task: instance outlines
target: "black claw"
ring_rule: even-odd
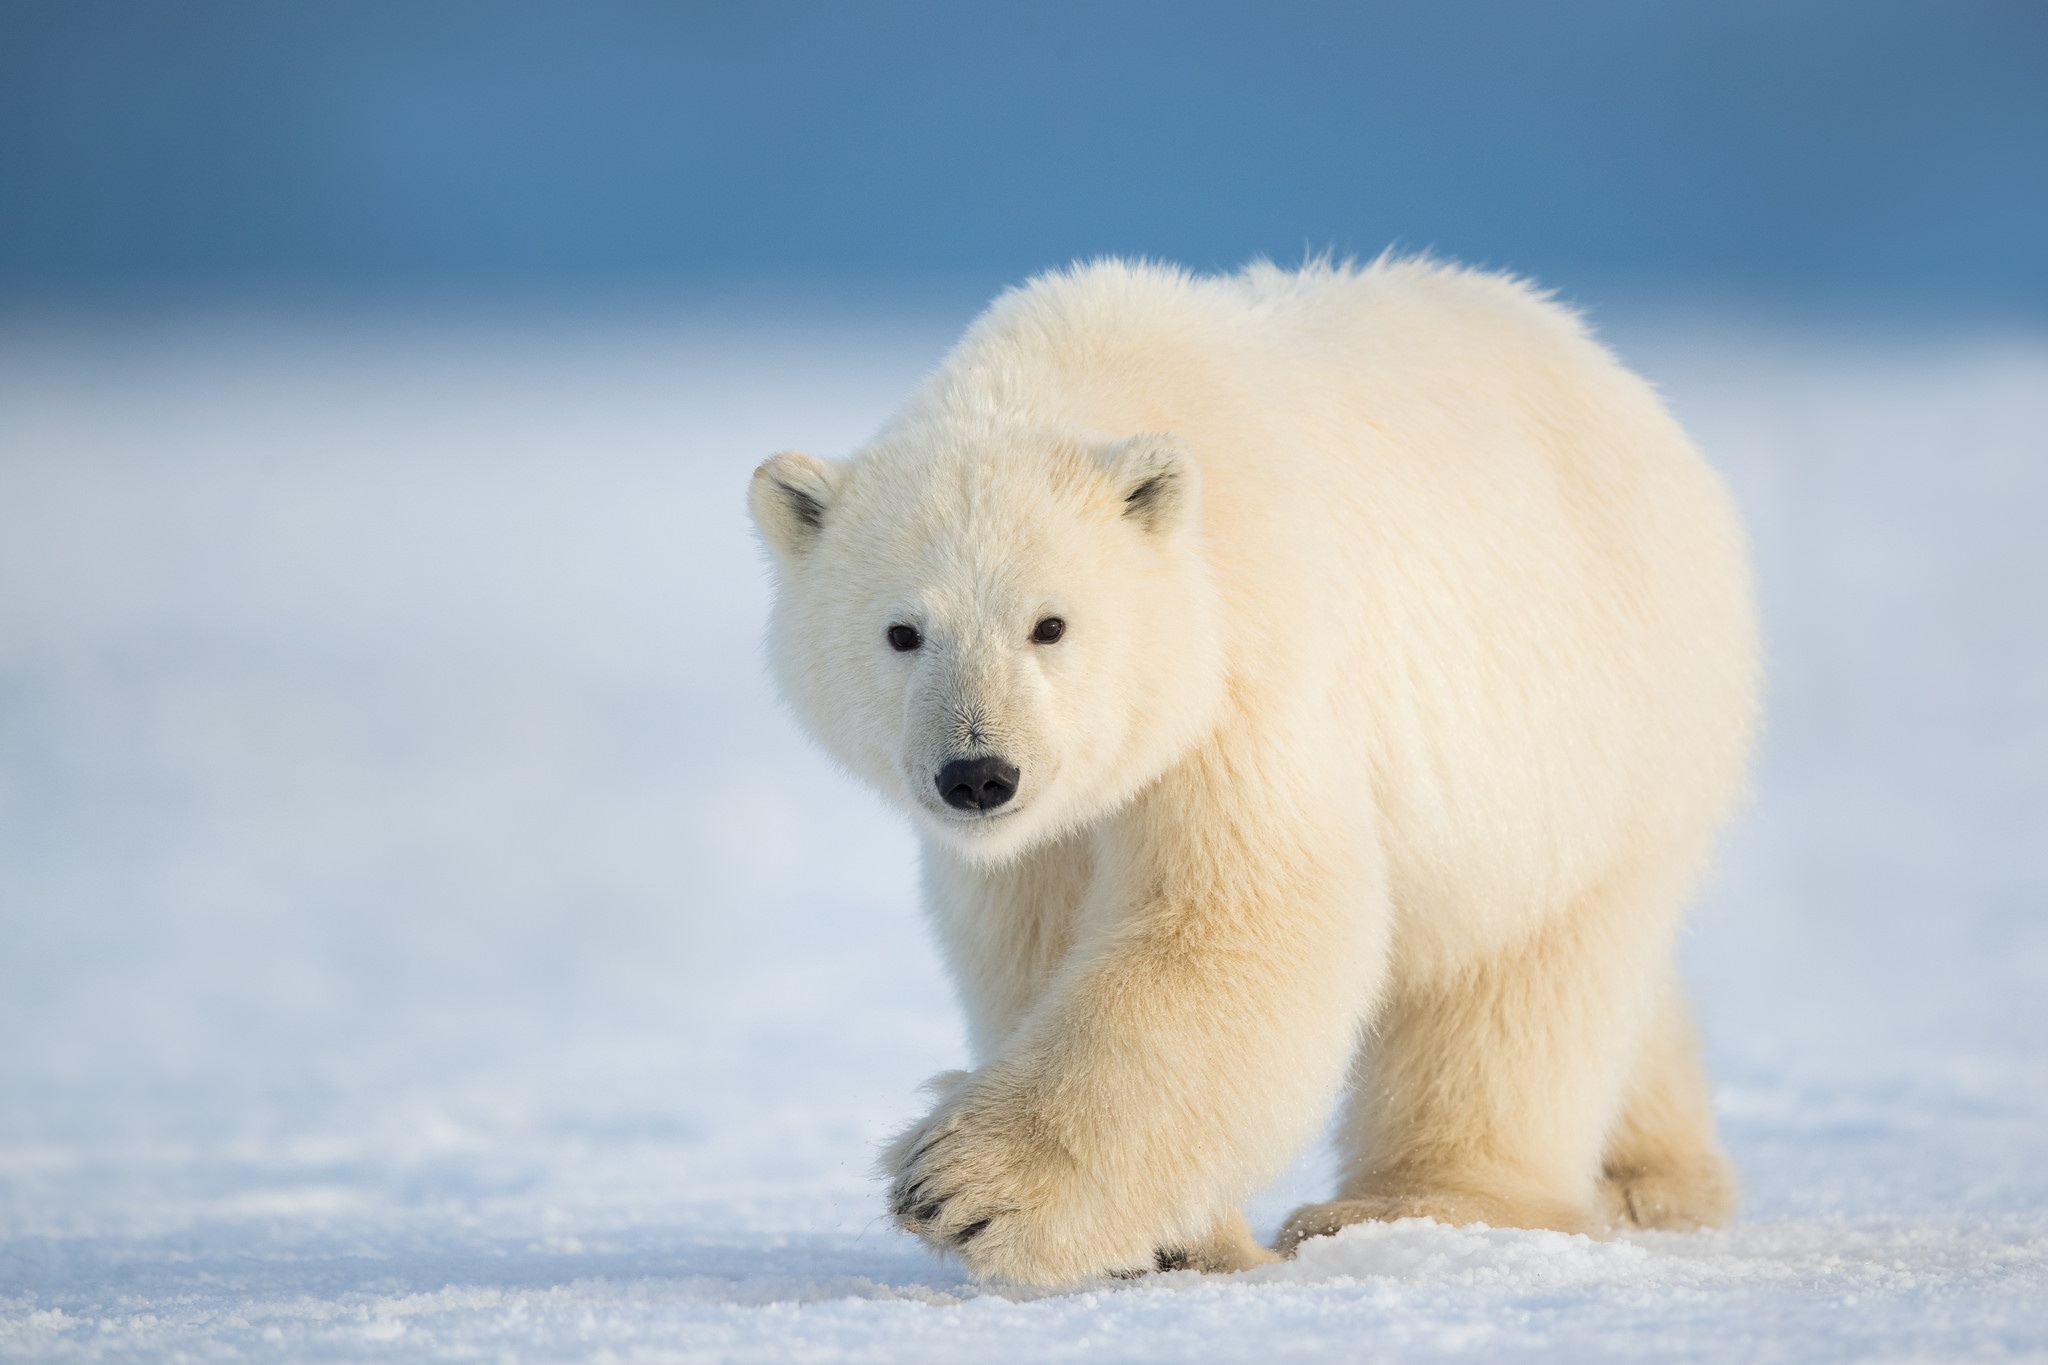
[[[964,1245],[983,1232],[992,1224],[992,1218],[983,1218],[959,1231],[953,1238],[954,1245]]]
[[[1190,1263],[1187,1251],[1176,1248],[1161,1248],[1155,1252],[1155,1267],[1160,1273],[1187,1269]]]
[[[892,1212],[899,1217],[908,1217],[913,1209],[925,1201],[926,1197],[923,1181],[909,1182],[901,1188],[896,1195],[892,1204]]]
[[[945,1201],[942,1199],[929,1202],[916,1209],[913,1216],[916,1221],[923,1222],[929,1222],[943,1210]]]

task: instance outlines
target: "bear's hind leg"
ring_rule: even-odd
[[[1739,1186],[1734,1171],[1715,1139],[1710,1093],[1685,997],[1674,973],[1667,983],[1643,1041],[1619,1122],[1609,1136],[1603,1163],[1602,1191],[1609,1221],[1616,1226],[1668,1229],[1691,1229],[1724,1225],[1733,1214]]]
[[[1341,1138],[1350,1149],[1338,1200],[1298,1209],[1284,1225],[1276,1249],[1288,1254],[1303,1240],[1358,1222],[1426,1216],[1455,1226],[1473,1223],[1597,1234],[1608,1228],[1602,1159],[1661,985],[1673,917],[1645,910],[1643,881],[1616,878],[1516,945],[1455,972],[1394,983],[1360,1057]]]

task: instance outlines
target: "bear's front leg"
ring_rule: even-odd
[[[1076,944],[1042,998],[992,1061],[960,1083],[886,1155],[893,1216],[937,1251],[958,1255],[976,1277],[1049,1285],[1182,1263],[1197,1250],[1237,1242],[1219,1234],[1245,1196],[1276,1174],[1315,1131],[1341,1084],[1361,1020],[1381,976],[1387,928],[1384,891],[1371,841],[1322,817],[1255,796],[1218,812],[1214,800],[1241,788],[1180,773],[1164,780],[1105,829]]]

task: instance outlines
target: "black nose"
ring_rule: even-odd
[[[1016,766],[994,756],[966,759],[956,759],[945,764],[937,775],[936,786],[944,801],[953,808],[964,811],[989,811],[1006,804],[1014,795],[1018,786],[1019,772]]]

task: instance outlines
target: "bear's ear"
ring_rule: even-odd
[[[794,559],[809,547],[822,528],[833,499],[835,479],[833,469],[821,459],[798,452],[783,452],[770,457],[754,471],[749,492],[749,509],[759,533],[779,558]]]
[[[1122,504],[1123,515],[1157,534],[1177,529],[1191,519],[1199,489],[1199,471],[1192,453],[1174,434],[1141,432],[1111,447],[1103,457]]]

